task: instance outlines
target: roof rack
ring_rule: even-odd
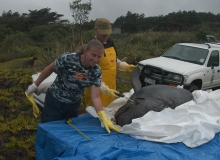
[[[211,48],[210,44],[206,43],[203,43],[209,46],[207,47],[210,48]]]
[[[181,43],[190,43],[203,44],[208,45],[208,48],[211,48],[211,45],[210,44],[220,45],[220,41],[216,39],[213,35],[206,35],[206,38],[208,42],[203,42],[189,41],[181,41]]]
[[[206,40],[207,38],[208,42],[213,42],[211,43],[216,42],[220,42],[220,41],[219,41],[212,35],[206,35]]]
[[[200,42],[192,41],[181,41],[181,43],[193,43],[202,44]]]
[[[211,47],[207,42],[201,42],[189,41],[183,41],[180,43],[191,43],[200,44],[204,44],[208,45],[208,48],[212,48]]]
[[[207,43],[216,44],[220,44],[220,41],[216,39],[213,35],[206,35],[206,37],[207,41],[202,42],[194,41],[181,41],[181,43],[193,43],[202,44]]]

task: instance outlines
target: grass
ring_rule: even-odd
[[[26,68],[30,68],[31,66],[26,63],[30,61],[34,58],[33,57],[29,57],[27,58],[22,58],[9,61],[1,63],[0,64],[0,68],[3,69],[11,69]]]
[[[39,117],[37,120],[32,114],[32,109],[31,104],[26,98],[24,93],[26,89],[28,84],[32,82],[31,78],[32,70],[30,69],[0,69],[0,110],[1,114],[0,119],[0,135],[1,133],[0,142],[0,160],[8,159],[21,160],[31,159],[35,159],[35,150],[34,145],[37,126],[39,122]]]

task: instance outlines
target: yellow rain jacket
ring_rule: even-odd
[[[99,64],[102,70],[102,81],[111,89],[117,90],[116,89],[116,66],[117,56],[115,47],[113,41],[109,39],[106,44],[103,44],[105,49],[104,50],[105,52],[101,58]],[[103,107],[107,107],[114,99],[110,97],[110,96],[106,94],[100,93],[100,97],[102,101]],[[93,106],[90,94],[90,89],[91,89],[90,87],[86,89],[84,93],[85,95],[85,101],[86,107],[91,106]]]

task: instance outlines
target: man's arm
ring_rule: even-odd
[[[93,105],[96,110],[96,111],[100,111],[103,110],[102,102],[100,96],[100,87],[91,86],[91,97]]]
[[[117,65],[116,65],[118,70],[123,71],[127,71],[132,72],[134,68],[138,67],[137,66],[130,64],[128,64],[124,61],[120,61],[118,58],[117,61]]]
[[[114,130],[114,131],[118,132],[121,130],[115,126],[107,117],[103,109],[102,102],[100,96],[100,88],[98,87],[92,86],[91,89],[91,96],[93,104],[94,107],[100,120],[102,121],[105,128],[108,133],[110,133],[110,129]]]
[[[27,90],[26,91],[27,95],[30,95],[36,92],[38,87],[42,82],[43,81],[54,72],[56,72],[55,65],[54,67],[54,62],[52,63],[43,70],[35,82],[34,82],[30,85],[29,86]]]
[[[41,73],[35,82],[34,82],[36,86],[39,86],[42,82],[43,81],[48,77],[54,72],[56,73],[56,68],[55,70],[54,62],[53,62],[45,68]]]

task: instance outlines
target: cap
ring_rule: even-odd
[[[95,23],[95,29],[96,27],[99,34],[104,34],[102,35],[106,34],[110,35],[112,32],[111,24],[110,24],[109,20],[108,20],[104,18],[98,18]]]

